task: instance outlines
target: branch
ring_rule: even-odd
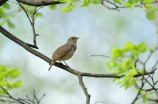
[[[16,37],[10,33],[1,26],[0,27],[0,31],[2,34],[10,39],[21,46],[28,51],[38,57],[42,59],[50,64],[51,60],[51,59],[39,52],[29,47],[29,45]],[[125,75],[119,75],[121,76],[114,74],[99,74],[91,73],[81,72],[73,69],[60,63],[56,62],[55,62],[54,66],[55,66],[62,69],[67,71],[71,73],[72,74],[76,75],[80,74],[82,76],[90,77],[103,78],[107,77],[108,78],[120,78],[124,76]],[[150,71],[152,72],[145,72],[144,75],[153,74],[154,74],[154,72],[155,70]],[[137,77],[142,76],[141,74],[137,74],[133,77]]]
[[[105,7],[108,9],[112,10],[116,10],[121,11],[118,9],[126,8],[128,7],[122,6],[117,6],[116,3],[114,3],[108,0],[101,0],[101,2],[100,3]],[[158,3],[158,1],[152,1],[154,2],[149,2],[143,3],[139,2],[141,3],[139,5],[135,5],[135,7],[141,7],[145,4],[154,3]],[[115,7],[112,7],[105,5],[104,1],[106,1],[106,2],[111,4]]]
[[[118,9],[124,8],[128,8],[124,6],[118,6],[114,3],[108,0],[101,0],[101,2],[100,3],[105,7],[108,9],[112,10],[116,10],[121,11]],[[110,7],[106,5],[105,5],[104,1],[105,1],[113,5],[115,7]],[[141,7],[141,5],[137,5],[134,7]]]
[[[83,82],[82,77],[79,73],[77,76],[78,76],[80,86],[81,86],[83,90],[86,97],[86,104],[90,104],[90,96],[88,92],[86,87],[85,86]]]
[[[4,4],[4,3],[8,1],[9,0],[0,0],[0,6]]]
[[[34,16],[36,12],[37,6],[36,6],[33,13],[31,15],[32,23],[31,24],[33,32],[33,38],[34,36],[33,41],[33,42],[36,47],[37,42],[36,44],[36,36],[38,36],[35,31],[35,27],[34,24],[35,26],[35,21]]]
[[[131,104],[134,104],[136,100],[137,100],[139,95],[141,94],[141,90],[143,89],[145,82],[144,83],[142,78],[141,88],[140,86],[140,88],[134,100],[133,100]]]
[[[18,3],[25,13],[28,18],[29,21],[32,27],[33,33],[33,41],[34,45],[28,44],[29,46],[34,48],[38,49],[36,41],[36,36],[38,36],[35,31],[35,27],[34,24],[35,26],[35,21],[34,16],[37,11],[36,12],[37,7],[35,7],[34,11],[31,15],[31,19],[30,18],[24,6],[22,6],[18,1]],[[32,22],[31,20],[32,19]]]
[[[62,2],[50,0],[16,0],[16,1],[27,5],[36,6],[45,6],[50,5],[61,4]]]
[[[23,102],[16,99],[10,95],[8,91],[1,86],[0,86],[6,93],[9,97],[9,98],[14,100],[22,104],[26,104],[24,103]]]
[[[16,103],[21,104],[40,104],[41,99],[46,95],[44,94],[39,100],[37,97],[35,90],[33,90],[33,96],[32,101],[26,94],[27,99],[18,98],[14,98],[6,89],[1,86],[0,87],[0,88],[4,90],[5,91],[7,96],[2,95],[0,98],[0,102],[8,102],[10,104],[14,103],[18,104]],[[5,99],[5,100],[2,98],[8,98],[12,100]],[[37,102],[34,102],[34,98],[35,100]]]
[[[89,104],[90,100],[90,96],[87,91],[87,89],[84,84],[82,80],[83,75],[84,76],[89,77],[104,78],[120,78],[124,76],[125,75],[119,75],[121,76],[114,74],[101,74],[91,73],[81,72],[73,69],[68,66],[66,66],[61,63],[59,63],[55,62],[54,66],[55,66],[62,69],[67,71],[70,72],[70,73],[75,75],[78,76],[79,80],[79,82],[86,96],[87,100],[86,99],[86,104]],[[33,49],[26,43],[16,37],[10,33],[1,26],[0,27],[0,31],[3,35],[7,37],[11,40],[18,44],[31,53],[47,62],[50,64],[51,60],[51,59],[39,52]],[[146,72],[142,74],[138,73],[139,74],[134,75],[134,77],[138,77],[151,74],[155,74],[154,73],[156,69],[156,68],[150,72]]]
[[[152,101],[158,103],[158,99],[148,98],[149,101]]]

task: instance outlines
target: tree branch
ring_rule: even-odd
[[[34,45],[28,44],[29,46],[34,48],[38,49],[36,41],[36,36],[38,36],[35,31],[35,27],[34,24],[35,26],[35,21],[34,16],[37,11],[36,12],[37,7],[35,7],[34,11],[31,15],[31,19],[30,18],[24,6],[22,6],[18,1],[18,3],[25,13],[28,18],[29,21],[32,27],[33,33],[33,41]],[[31,20],[32,19],[32,22]]]
[[[134,104],[136,100],[137,100],[139,95],[141,94],[141,90],[143,89],[145,82],[144,83],[142,78],[141,88],[140,86],[140,88],[134,100],[133,100],[131,104]]]
[[[16,1],[27,5],[36,6],[45,6],[50,5],[61,4],[62,2],[50,0],[16,0]]]
[[[27,99],[18,98],[14,98],[8,91],[9,90],[7,90],[1,86],[0,87],[0,88],[4,90],[6,93],[5,95],[1,95],[0,100],[0,102],[8,102],[10,104],[14,103],[17,104],[40,104],[40,102],[45,95],[44,93],[43,96],[39,99],[38,99],[35,91],[34,89],[32,95],[33,93],[33,97],[31,100],[26,94]],[[8,100],[9,99],[11,100]]]
[[[81,86],[83,90],[86,97],[86,104],[90,104],[90,96],[88,92],[86,87],[85,86],[83,82],[82,77],[79,73],[77,76],[78,76],[80,86]]]
[[[0,6],[4,4],[4,3],[8,1],[9,0],[0,0]]]
[[[29,46],[29,45],[16,37],[10,33],[1,26],[0,27],[0,31],[2,34],[10,39],[21,46],[28,51],[38,57],[42,59],[50,64],[51,60],[51,59],[39,52],[35,50],[30,47]],[[71,73],[72,74],[76,75],[79,74],[82,76],[90,77],[103,78],[107,77],[108,78],[120,78],[124,76],[122,74],[121,76],[114,74],[99,74],[91,73],[81,72],[73,69],[60,63],[56,62],[55,62],[54,66],[58,67]],[[145,72],[144,75],[153,74],[154,74],[154,71],[156,70],[154,70],[150,72]],[[142,76],[141,74],[137,74],[133,77],[137,77]]]
[[[158,103],[158,99],[148,98],[149,101],[152,101]]]
[[[59,63],[55,62],[54,66],[58,67],[71,73],[72,74],[76,75],[77,77],[78,75],[79,82],[86,96],[86,104],[89,104],[90,102],[90,95],[88,93],[87,89],[84,84],[82,80],[83,75],[84,76],[89,77],[104,78],[120,78],[124,76],[125,75],[119,75],[121,76],[114,74],[101,74],[91,73],[81,72],[73,69],[68,66],[66,66],[61,63]],[[47,62],[50,64],[51,60],[51,59],[39,52],[33,49],[26,43],[14,36],[6,30],[1,26],[0,27],[0,31],[3,35],[7,37],[13,41],[18,44],[31,53]],[[134,75],[134,77],[138,77],[151,74],[155,74],[154,73],[156,69],[156,68],[150,72],[146,72],[142,74],[138,73],[139,74]]]

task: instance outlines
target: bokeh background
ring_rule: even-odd
[[[37,38],[37,46],[39,47],[38,51],[51,58],[53,52],[60,46],[66,43],[67,39],[72,36],[80,37],[77,44],[77,50],[74,55],[71,59],[67,61],[67,64],[74,69],[80,71],[92,73],[110,73],[106,68],[105,64],[108,59],[104,57],[91,57],[91,55],[105,55],[109,56],[111,51],[112,47],[122,47],[128,40],[134,43],[138,42],[143,41],[149,46],[153,48],[156,46],[157,41],[156,26],[154,22],[147,20],[145,16],[145,12],[142,8],[126,9],[120,9],[120,11],[113,10],[109,10],[100,4],[96,5],[91,4],[89,7],[79,7],[78,5],[70,12],[66,13],[62,13],[60,10],[64,4],[59,4],[55,10],[51,10],[47,7],[44,7],[38,11],[43,14],[43,18],[37,18],[35,22],[35,27],[36,31],[39,35]],[[20,88],[10,91],[13,96],[17,97],[21,97],[25,98],[26,95],[32,96],[32,91],[34,88],[39,98],[44,94],[46,94],[41,103],[44,104],[85,104],[86,98],[79,84],[77,77],[65,71],[54,66],[48,72],[49,64],[30,53],[20,46],[12,41],[5,37],[0,33],[0,64],[9,67],[19,67],[21,74],[17,79],[22,79],[22,85]],[[103,101],[107,104],[130,104],[133,100],[137,94],[134,87],[132,87],[126,90],[113,83],[111,78],[94,78],[84,77],[83,79],[86,86],[91,97],[91,104],[94,104],[99,101]],[[17,26],[13,29],[9,29],[7,25],[2,26],[17,37],[28,43],[33,43],[33,35],[31,26],[24,12],[18,12],[13,14],[17,16],[11,18],[11,21]],[[154,63],[157,58],[156,52],[149,61],[146,67],[151,67]],[[12,6],[10,12],[18,9],[16,4],[10,3]],[[140,56],[142,60],[147,57],[148,53],[146,53]],[[141,98],[138,103],[140,104],[142,103]],[[104,104],[100,102],[99,104]]]

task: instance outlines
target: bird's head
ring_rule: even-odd
[[[73,36],[69,38],[67,42],[67,43],[72,44],[76,44],[77,43],[77,39],[79,39],[79,37],[75,37]]]

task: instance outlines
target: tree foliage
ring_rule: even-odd
[[[111,52],[111,56],[106,65],[109,71],[111,71],[111,77],[113,77],[113,81],[115,82],[122,87],[126,89],[132,86],[137,85],[137,79],[142,78],[141,83],[142,83],[140,88],[137,88],[136,92],[138,93],[132,104],[134,104],[138,98],[139,94],[142,99],[144,103],[150,99],[146,96],[151,94],[151,91],[155,92],[158,97],[158,93],[155,87],[155,86],[157,82],[153,80],[153,76],[150,76],[151,73],[146,73],[147,71],[146,66],[145,68],[146,63],[150,58],[153,52],[157,51],[157,47],[154,49],[150,48],[152,47],[147,47],[145,43],[144,42],[140,42],[136,44],[133,44],[130,42],[128,40],[122,48],[113,47],[113,48]],[[112,1],[104,0],[106,1],[100,0],[82,0],[80,6],[82,7],[86,7],[92,4],[99,5],[97,4],[101,4],[104,6],[109,9],[116,10],[120,8],[130,8],[131,10],[137,7],[141,7],[145,12],[146,14],[146,18],[149,20],[155,20],[156,16],[154,12],[158,10],[158,7],[153,7],[153,3],[158,1],[150,0],[110,0]],[[17,78],[20,74],[19,69],[17,68],[6,68],[6,66],[2,65],[0,65],[0,96],[3,96],[8,93],[5,91],[20,87],[22,83],[21,80],[15,81],[10,81],[7,79],[13,79]],[[42,6],[38,7],[17,3],[18,9],[19,7],[18,11],[20,11],[24,10],[32,26],[34,35],[34,40],[35,44],[34,45],[26,44],[22,41],[20,40],[21,43],[16,42],[26,49],[25,46],[24,46],[20,44],[25,44],[28,50],[30,49],[32,53],[36,54],[36,56],[38,56],[37,54],[41,54],[29,47],[33,47],[33,48],[37,47],[36,44],[36,36],[39,35],[35,33],[34,23],[34,19],[44,16],[41,12],[37,11],[42,8]],[[79,81],[80,84],[85,94],[87,99],[86,100],[87,104],[89,104],[90,100],[90,96],[86,88],[82,79],[83,76],[100,77],[101,73],[100,75],[96,74],[87,73],[76,71],[68,67],[68,68],[62,65],[57,64],[56,66],[59,66],[65,70],[66,70],[72,73],[78,77]],[[0,8],[0,18],[2,18],[0,22],[1,26],[5,24],[6,23],[9,27],[10,28],[14,28],[15,26],[10,20],[10,18],[14,16],[12,15],[7,15],[7,14],[6,10],[10,10],[11,6],[8,2],[5,2]],[[61,9],[62,12],[69,12],[74,9],[74,8],[79,1],[77,0],[54,0],[66,4]],[[147,59],[143,62],[139,59],[139,56],[147,51],[150,52],[150,53]],[[151,86],[150,90],[143,89],[144,86],[146,82]],[[148,78],[144,78],[145,74],[149,76],[153,82],[152,84],[146,80]],[[104,2],[108,2],[113,6],[115,7],[111,8],[104,4]],[[50,5],[47,7],[53,10],[56,8],[56,5]],[[153,73],[156,69],[155,66],[157,65],[157,61],[152,69]],[[141,64],[142,66],[141,68],[137,68],[137,63]],[[17,38],[14,37],[14,42]],[[110,77],[107,74],[106,77]],[[138,76],[136,78],[136,75],[140,75]],[[156,32],[158,33],[158,29]],[[2,89],[5,88],[6,90]]]
[[[18,68],[8,68],[4,65],[0,65],[0,86],[6,89],[6,90],[10,90],[15,88],[19,88],[20,87],[22,83],[21,80],[15,81],[11,81],[8,79],[13,79],[17,78],[20,74],[20,72]],[[6,91],[4,89],[0,88],[0,96],[2,96],[6,94]]]

